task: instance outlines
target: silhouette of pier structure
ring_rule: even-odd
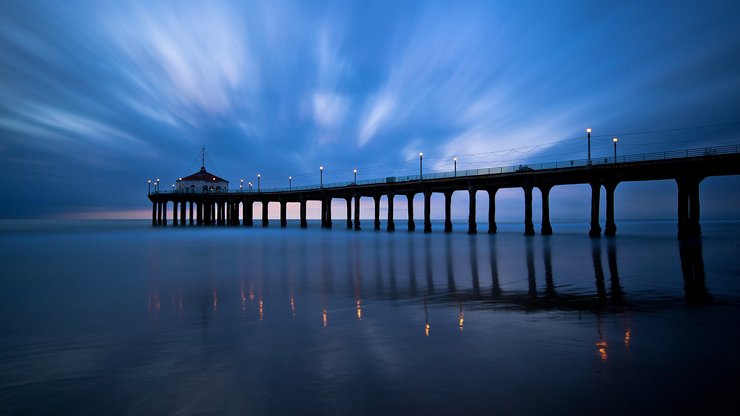
[[[591,185],[590,237],[599,237],[602,233],[599,215],[600,194],[603,187],[606,194],[606,220],[603,234],[614,237],[617,230],[615,219],[614,195],[618,185],[623,182],[675,180],[678,188],[678,237],[682,239],[701,236],[699,186],[703,179],[714,176],[740,175],[740,145],[723,146],[601,158],[427,174],[359,181],[277,189],[222,191],[188,189],[150,192],[148,196],[152,204],[152,226],[167,226],[167,207],[171,204],[172,226],[254,225],[253,208],[255,201],[262,204],[261,226],[269,226],[268,204],[277,202],[280,207],[279,221],[281,227],[287,227],[287,203],[300,203],[300,228],[307,228],[307,201],[321,202],[321,228],[332,229],[331,202],[335,199],[344,199],[347,205],[347,228],[361,230],[360,213],[360,200],[365,196],[374,200],[374,230],[381,229],[380,204],[382,196],[387,197],[387,212],[386,227],[388,231],[395,231],[394,204],[396,195],[405,197],[408,208],[408,231],[415,231],[413,199],[418,193],[424,196],[423,232],[432,232],[431,213],[432,193],[444,194],[444,232],[452,232],[451,205],[453,192],[466,190],[469,194],[468,233],[475,234],[478,230],[476,222],[476,195],[479,191],[488,193],[488,234],[497,232],[495,196],[498,190],[506,188],[521,188],[524,192],[525,212],[524,235],[535,235],[532,207],[533,190],[537,188],[542,195],[541,230],[542,235],[552,234],[549,210],[549,194],[553,187],[578,184]],[[354,199],[354,215],[351,207]]]

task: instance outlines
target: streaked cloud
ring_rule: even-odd
[[[141,208],[141,184],[151,176],[176,178],[196,168],[199,148],[207,147],[210,167],[228,179],[253,178],[260,171],[265,186],[283,185],[289,174],[297,185],[315,183],[317,166],[326,164],[330,180],[348,180],[355,166],[367,177],[416,172],[418,151],[424,151],[425,170],[449,170],[451,157],[459,157],[460,169],[532,161],[583,157],[581,142],[550,143],[582,136],[584,126],[595,128],[594,152],[608,151],[608,132],[642,131],[733,122],[740,102],[739,66],[734,52],[740,49],[739,9],[733,2],[677,1],[667,10],[663,3],[613,4],[472,1],[455,4],[430,2],[190,1],[52,2],[1,2],[0,6],[0,179],[11,192],[0,216],[15,215],[7,206],[23,205],[37,209],[29,216],[48,213],[56,203],[33,204],[33,187],[48,186],[46,172],[66,172],[51,184],[73,194],[53,197],[89,204],[89,191],[70,185],[97,179],[104,212],[123,212]],[[692,131],[680,137],[642,134],[620,140],[620,149],[632,152],[691,146],[737,138],[738,128]],[[9,185],[23,180],[30,185],[20,190]],[[67,212],[86,211],[66,206]]]

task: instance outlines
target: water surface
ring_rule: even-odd
[[[732,403],[740,381],[740,334],[740,223],[704,223],[704,237],[700,242],[678,243],[673,223],[623,223],[616,238],[588,239],[585,224],[554,224],[556,235],[523,237],[520,225],[501,224],[499,234],[373,232],[369,222],[362,231],[321,230],[312,222],[309,229],[245,228],[150,227],[147,221],[74,222],[0,221],[0,257],[3,267],[0,298],[0,413],[9,414],[587,414],[657,413],[717,410]]]

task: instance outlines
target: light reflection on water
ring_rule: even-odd
[[[624,224],[617,239],[591,239],[563,224],[553,236],[523,238],[517,228],[501,225],[499,235],[480,235],[299,229],[151,229],[142,222],[115,222],[20,230],[0,223],[0,251],[5,269],[0,304],[3,337],[0,341],[0,401],[8,413],[177,413],[238,414],[246,413],[355,414],[401,413],[420,414],[563,412],[618,402],[625,411],[706,409],[724,404],[740,366],[736,355],[740,292],[738,223],[706,223],[703,241],[678,243],[674,224]]]

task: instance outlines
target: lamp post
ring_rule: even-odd
[[[257,187],[257,191],[259,194],[260,190],[261,178],[261,174],[257,174],[258,183]]]
[[[618,139],[617,137],[613,137],[614,153],[614,163],[617,163],[617,145]]]
[[[320,188],[323,188],[323,166],[320,166]]]
[[[588,141],[588,160],[587,164],[590,166],[592,164],[591,159],[591,147],[590,142],[592,129],[590,128],[588,128],[586,129]]]
[[[253,184],[252,182],[248,182],[248,189],[251,194],[252,191]]]
[[[420,175],[420,180],[424,179],[423,178],[422,176],[423,158],[423,153],[421,152],[419,153],[419,157]]]
[[[149,179],[147,180],[148,184],[148,194],[151,194],[151,179]]]
[[[172,189],[174,194],[175,188],[175,184],[172,184]]]
[[[353,172],[354,178],[354,182],[353,182],[355,186],[357,183],[357,169],[354,169]]]
[[[240,191],[244,189],[243,188],[244,180],[242,179],[240,179]]]
[[[155,193],[158,193],[160,189],[159,184],[160,186],[160,180],[161,179],[157,178],[155,186]]]
[[[455,157],[453,158],[454,166],[454,177],[458,176],[457,175],[457,157]]]
[[[289,176],[289,190],[292,190],[292,176]]]

